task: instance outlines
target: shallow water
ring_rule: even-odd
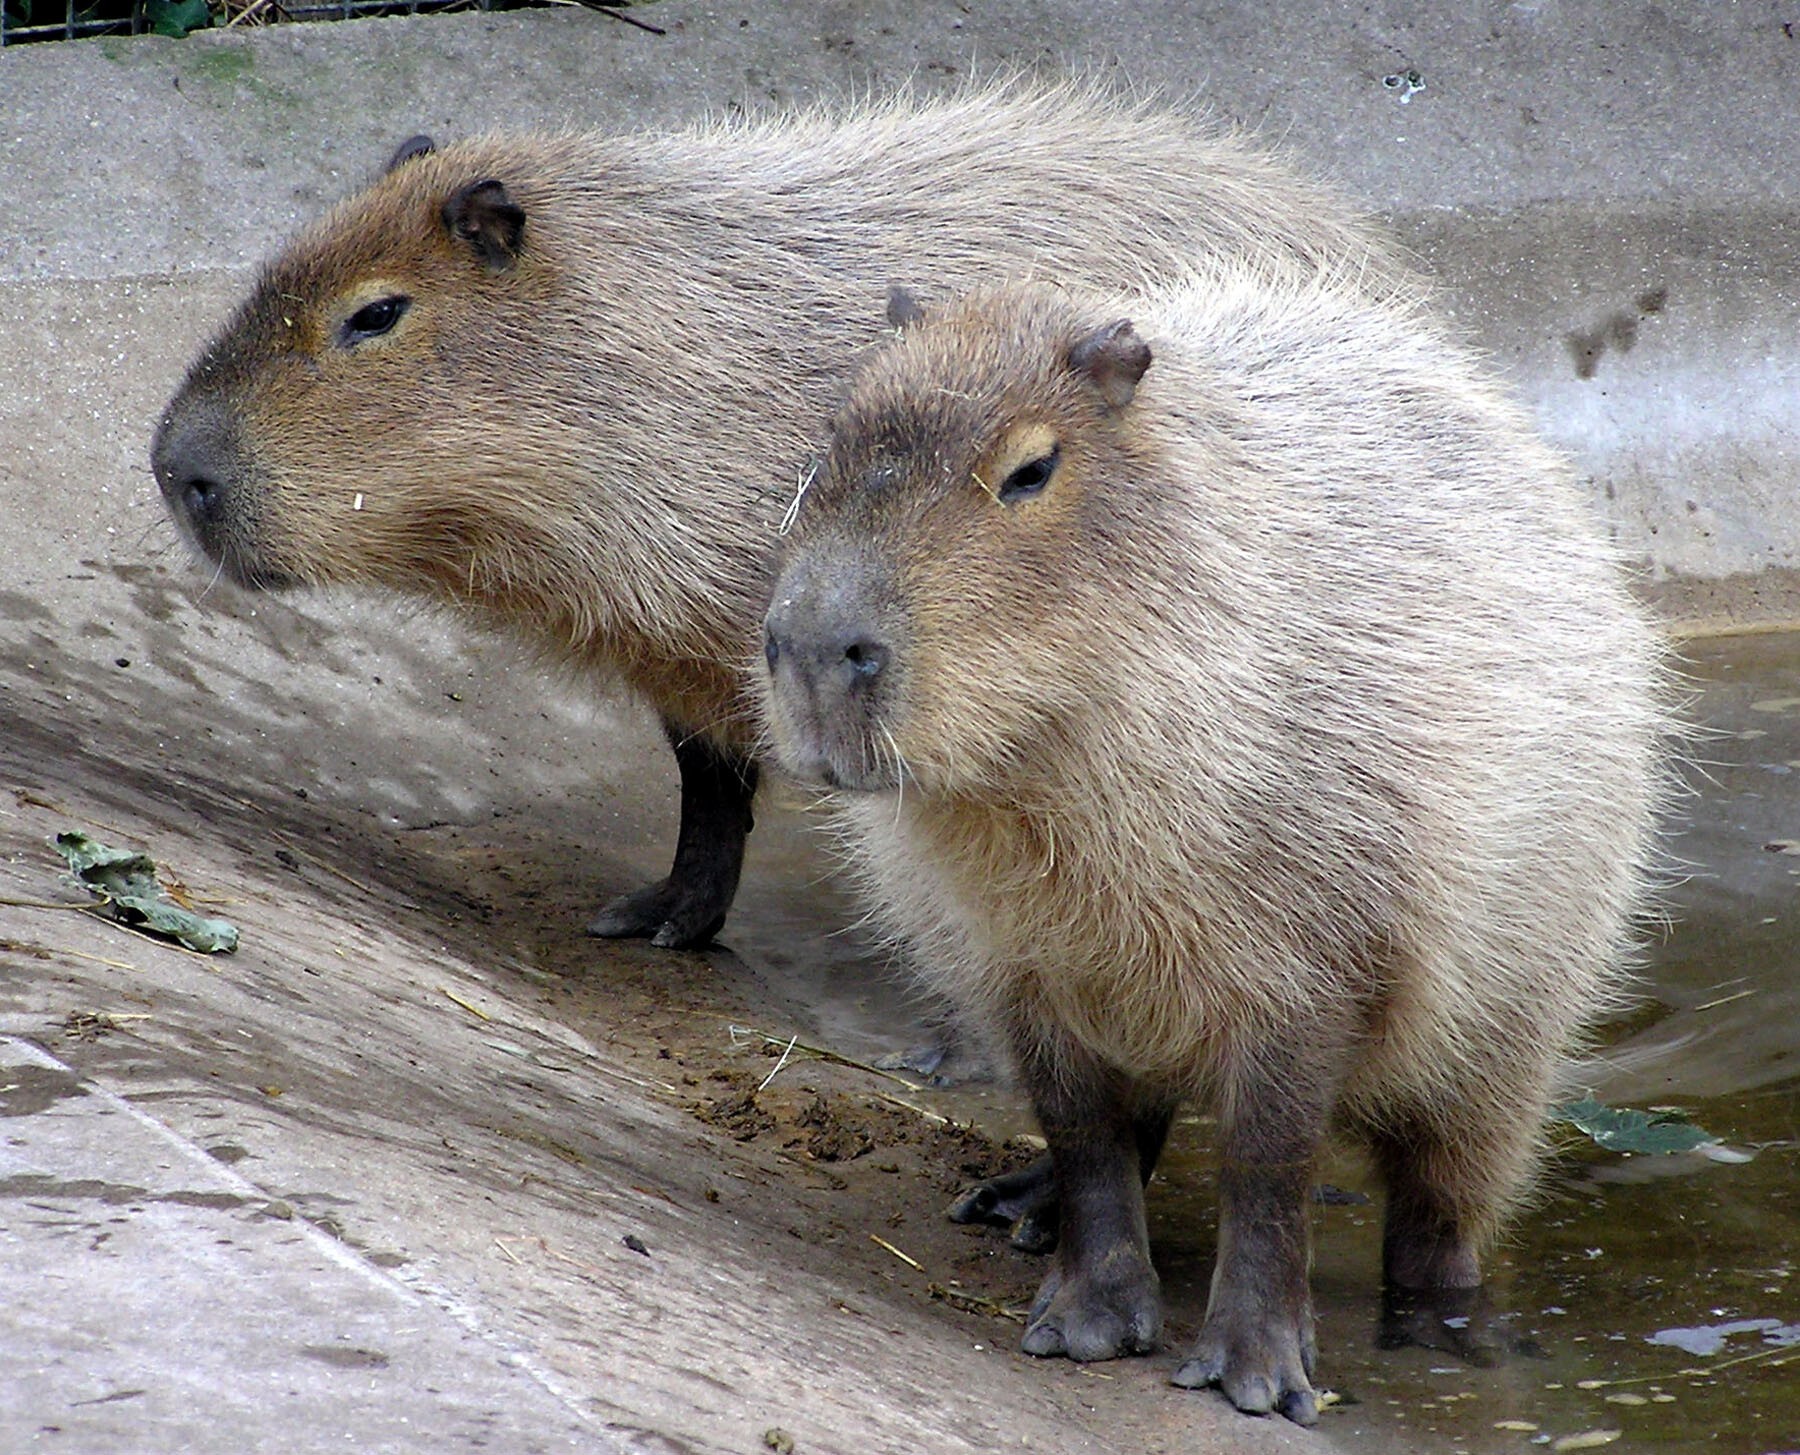
[[[1641,1008],[1608,1034],[1606,1049],[1581,1080],[1612,1106],[1677,1106],[1748,1161],[1724,1162],[1703,1155],[1629,1156],[1603,1152],[1571,1130],[1543,1185],[1541,1201],[1489,1261],[1489,1292],[1503,1332],[1530,1350],[1478,1369],[1438,1349],[1377,1349],[1380,1190],[1354,1153],[1336,1152],[1322,1174],[1331,1185],[1367,1202],[1319,1206],[1314,1219],[1322,1383],[1342,1397],[1321,1428],[1350,1450],[1593,1448],[1732,1451],[1748,1455],[1800,1451],[1800,808],[1800,633],[1695,642],[1684,653],[1698,694],[1693,713],[1707,728],[1674,849],[1688,869],[1669,895],[1672,923],[1652,944]],[[1193,1116],[1177,1131],[1150,1195],[1151,1232],[1175,1338],[1187,1337],[1203,1308],[1215,1233],[1212,1166],[1205,1119]],[[939,1108],[1004,1131],[1023,1124],[1007,1093],[970,1088],[936,1097]]]

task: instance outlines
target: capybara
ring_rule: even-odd
[[[933,313],[897,295],[898,340],[870,357],[837,418],[825,462],[798,511],[765,623],[765,708],[777,761],[795,777],[831,789],[850,864],[931,983],[1007,1043],[1047,1140],[1059,1202],[1057,1259],[1031,1311],[1024,1348],[1088,1361],[1152,1349],[1161,1325],[1142,1189],[1179,1102],[1202,1097],[1217,1110],[1222,1141],[1217,1259],[1204,1327],[1173,1381],[1221,1387],[1239,1409],[1316,1418],[1307,1211],[1315,1153],[1332,1122],[1367,1143],[1387,1190],[1383,1273],[1391,1288],[1472,1289],[1483,1246],[1528,1187],[1554,1077],[1586,1027],[1617,996],[1653,860],[1668,728],[1663,649],[1572,474],[1416,299],[1231,263],[1129,298],[1022,285],[982,291]]]
[[[607,905],[590,928],[678,947],[702,943],[718,929],[735,892],[755,787],[750,682],[778,524],[858,352],[881,332],[857,301],[897,276],[931,276],[947,289],[1027,275],[1129,290],[1214,254],[1248,257],[1274,271],[1353,266],[1376,292],[1408,276],[1351,209],[1239,139],[1155,104],[1110,101],[1090,87],[1010,83],[932,101],[909,98],[665,134],[494,136],[435,149],[422,137],[401,147],[387,174],[325,216],[267,264],[249,297],[199,359],[161,420],[152,458],[174,518],[229,579],[254,589],[329,584],[381,587],[507,631],[555,663],[628,683],[661,714],[681,769],[681,831],[669,878]]]

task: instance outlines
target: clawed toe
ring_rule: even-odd
[[[1028,1328],[1021,1345],[1025,1352],[1042,1357],[1067,1357],[1077,1362],[1093,1362],[1155,1352],[1159,1319],[1140,1312],[1124,1317],[1109,1311],[1080,1310],[1048,1315]]]
[[[1196,1389],[1216,1385],[1237,1410],[1255,1415],[1277,1413],[1296,1424],[1311,1426],[1318,1418],[1317,1396],[1310,1383],[1312,1359],[1310,1340],[1301,1336],[1297,1328],[1274,1322],[1262,1326],[1238,1329],[1206,1327],[1191,1356],[1179,1365],[1170,1379],[1177,1386]]]
[[[585,929],[589,936],[607,939],[645,938],[658,948],[693,949],[705,946],[723,926],[725,917],[712,902],[678,891],[666,881],[617,898],[602,907]]]
[[[1296,1384],[1280,1381],[1260,1373],[1241,1375],[1228,1372],[1221,1357],[1213,1355],[1185,1360],[1171,1377],[1171,1383],[1184,1388],[1197,1389],[1217,1385],[1235,1408],[1244,1413],[1259,1414],[1277,1413],[1296,1424],[1311,1426],[1318,1421],[1317,1393],[1303,1380]]]
[[[1025,1352],[1042,1357],[1063,1356],[1083,1363],[1154,1352],[1160,1335],[1161,1318],[1156,1276],[1146,1261],[1128,1257],[1118,1257],[1100,1262],[1099,1271],[1083,1270],[1069,1276],[1059,1269],[1049,1274],[1032,1305],[1022,1346]]]
[[[1308,1388],[1301,1390],[1291,1390],[1286,1392],[1279,1401],[1278,1412],[1284,1417],[1296,1424],[1310,1427],[1318,1422],[1318,1404],[1315,1392]]]
[[[1223,1359],[1215,1356],[1197,1356],[1188,1358],[1179,1365],[1171,1377],[1171,1383],[1183,1388],[1195,1389],[1204,1388],[1220,1382],[1223,1376]]]

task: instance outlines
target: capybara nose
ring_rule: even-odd
[[[173,500],[194,525],[199,526],[216,523],[223,509],[224,486],[218,481],[202,473],[194,472],[175,477]],[[171,488],[165,485],[165,493]]]
[[[170,418],[159,431],[152,449],[152,467],[160,488],[171,509],[204,539],[206,530],[219,526],[226,512],[233,454],[225,431],[204,410]]]
[[[797,607],[791,598],[769,614],[765,624],[764,654],[771,674],[777,673],[784,662],[811,691],[852,692],[869,688],[890,663],[891,649],[866,625],[841,626],[804,621],[812,613]]]
[[[221,515],[226,491],[219,472],[208,467],[210,462],[200,457],[204,452],[194,450],[188,440],[165,438],[159,441],[153,456],[153,469],[165,499],[175,512],[196,529],[216,523]]]
[[[889,660],[889,650],[885,645],[869,636],[858,634],[844,646],[842,656],[849,673],[851,685],[874,678],[884,670]]]

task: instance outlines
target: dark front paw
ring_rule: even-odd
[[[1157,1275],[1146,1260],[1130,1246],[1117,1246],[1092,1266],[1069,1271],[1059,1269],[1046,1279],[1035,1300],[1021,1347],[1036,1356],[1064,1356],[1082,1363],[1153,1352],[1162,1329]]]
[[[951,1221],[964,1224],[982,1224],[1009,1228],[1011,1245],[1028,1253],[1048,1253],[1057,1246],[1059,1213],[1056,1179],[1051,1159],[1046,1155],[1020,1170],[979,1183],[961,1192],[948,1211]]]
[[[1176,1370],[1171,1381],[1181,1387],[1200,1388],[1216,1384],[1239,1411],[1257,1414],[1278,1413],[1300,1425],[1312,1426],[1318,1418],[1317,1398],[1310,1381],[1315,1355],[1309,1311],[1293,1318],[1265,1308],[1241,1307],[1210,1311],[1192,1353]]]
[[[667,879],[659,883],[620,897],[605,905],[587,927],[587,934],[601,938],[646,938],[659,948],[694,949],[705,946],[723,926],[727,905],[721,907],[715,894],[698,892]]]

